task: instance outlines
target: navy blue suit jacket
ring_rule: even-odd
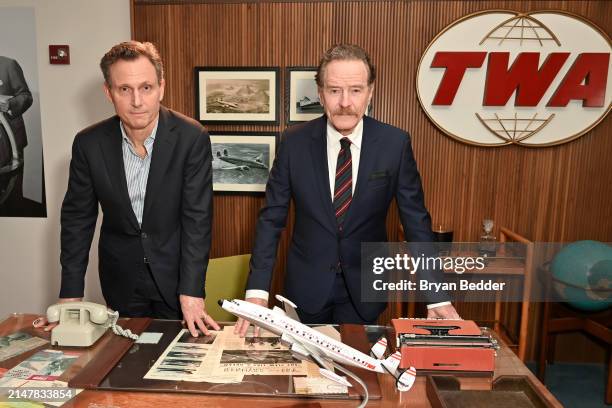
[[[393,199],[397,200],[402,224],[408,241],[425,242],[433,241],[430,216],[425,207],[421,181],[413,155],[409,136],[404,131],[371,118],[364,117],[359,169],[353,199],[344,221],[343,231],[338,231],[332,204],[327,165],[326,129],[327,117],[322,117],[286,130],[279,148],[266,188],[266,202],[259,215],[247,289],[269,290],[280,234],[285,226],[290,200],[295,200],[295,226],[288,254],[284,295],[309,314],[320,311],[329,297],[339,263],[346,277],[347,287],[362,317],[372,321],[384,310],[386,303],[360,303],[361,242],[383,242],[387,240],[386,219],[389,207]]]

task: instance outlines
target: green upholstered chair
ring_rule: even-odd
[[[207,271],[205,284],[206,292],[205,306],[208,313],[217,321],[237,321],[236,317],[222,309],[217,302],[220,299],[225,299],[244,298],[246,284],[249,272],[249,268],[250,254],[240,255],[220,258],[210,259]]]

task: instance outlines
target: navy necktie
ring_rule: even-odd
[[[350,148],[351,143],[349,139],[345,137],[340,140],[341,149],[338,155],[336,170],[333,205],[337,222],[339,229],[342,229],[344,218],[351,203],[352,199],[352,158]]]

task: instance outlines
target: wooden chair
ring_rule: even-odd
[[[523,292],[522,301],[520,309],[520,321],[517,345],[518,348],[517,353],[518,357],[524,362],[526,357],[527,343],[527,337],[529,325],[530,309],[530,301],[532,289],[533,249],[533,242],[509,229],[501,226],[499,237],[499,243],[514,242],[522,243],[526,245],[526,251],[523,269]],[[494,319],[494,329],[509,345],[513,342],[510,339],[511,335],[502,318],[502,304],[501,293],[496,296]]]

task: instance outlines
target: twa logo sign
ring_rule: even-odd
[[[547,11],[524,14],[506,11],[487,11],[468,16],[455,22],[443,30],[430,44],[421,59],[417,76],[417,92],[422,107],[436,126],[452,137],[467,143],[488,146],[515,144],[530,146],[556,145],[575,139],[590,130],[605,118],[611,107],[610,55],[611,47],[607,34],[579,17],[561,12]]]

